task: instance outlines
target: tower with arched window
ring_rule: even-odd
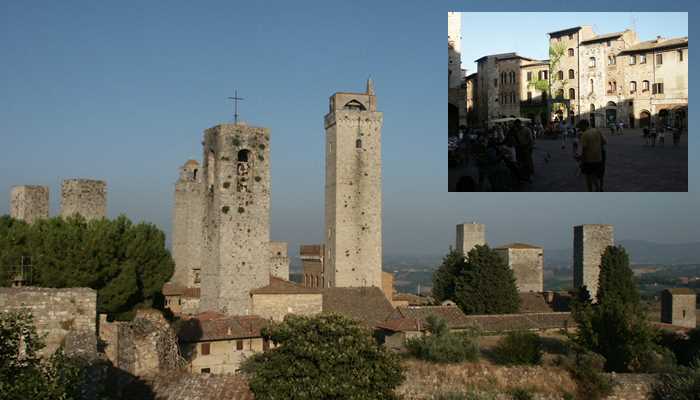
[[[200,176],[203,181],[203,223],[200,311],[217,311],[232,315],[245,315],[251,313],[250,290],[268,285],[270,273],[270,241],[269,226],[270,204],[270,131],[266,128],[248,126],[241,123],[231,124],[221,124],[205,130],[203,143],[204,163]]]
[[[381,143],[382,113],[376,110],[376,100],[372,81],[368,79],[366,92],[361,93],[337,92],[330,97],[329,111],[324,118],[326,137],[325,214],[325,256],[324,269],[325,287],[351,287],[372,286],[381,287],[382,244]]]

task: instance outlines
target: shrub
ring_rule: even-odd
[[[603,399],[612,393],[613,385],[611,378],[603,373],[603,369],[605,364],[605,359],[600,355],[592,352],[578,351],[560,360],[563,366],[570,374],[577,384],[577,397],[581,399],[596,400]]]
[[[660,374],[658,381],[652,386],[652,399],[657,400],[695,400],[700,398],[700,359],[689,367],[680,367],[673,373]]]
[[[400,362],[397,356],[375,342],[368,330],[360,326],[354,321],[339,315],[326,314],[312,317],[288,315],[282,324],[264,329],[263,335],[278,345],[274,349],[253,355],[242,364],[242,371],[249,375],[249,385],[257,400],[276,399],[394,399],[393,391],[404,379]]]
[[[510,389],[510,394],[513,400],[532,400],[535,398],[534,397],[533,393],[529,390],[525,388],[515,388],[511,390]]]
[[[496,361],[501,364],[514,365],[534,365],[540,363],[543,355],[541,341],[537,334],[530,332],[511,332],[500,340],[494,349],[494,357]]]
[[[444,320],[435,317],[431,315],[427,320],[429,326],[428,331],[432,334],[407,340],[406,346],[410,354],[417,358],[428,361],[439,363],[452,363],[466,361],[475,361],[479,355],[479,349],[476,337],[479,333],[475,330],[455,333],[450,332]]]

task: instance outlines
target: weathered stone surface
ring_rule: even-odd
[[[241,375],[214,375],[208,374],[194,375],[183,373],[177,374],[168,374],[161,375],[149,382],[157,399],[200,400],[218,399],[239,400],[253,400],[254,398],[248,387],[247,381]]]
[[[62,182],[61,191],[61,210],[60,215],[65,218],[78,214],[82,216],[87,220],[105,218],[107,214],[106,181],[87,179],[67,179]]]
[[[485,225],[473,222],[471,223],[460,224],[456,226],[456,250],[465,255],[477,245],[486,245],[485,232]]]
[[[24,310],[31,312],[37,331],[40,335],[46,335],[45,340],[46,346],[42,351],[42,355],[51,355],[59,346],[64,345],[66,353],[80,355],[90,358],[96,353],[96,291],[88,288],[68,288],[62,289],[30,287],[0,288],[0,312],[10,312]]]
[[[376,109],[376,98],[369,80],[366,93],[353,93],[339,92],[330,97],[330,111],[324,118],[326,135],[325,216],[326,253],[324,277],[328,286],[346,287],[381,286],[382,244],[381,169],[381,131],[383,114]]]
[[[272,241],[269,243],[270,247],[270,261],[271,275],[286,280],[290,280],[289,271],[289,267],[288,246],[287,242],[276,241]]]
[[[10,217],[17,219],[22,220],[28,223],[32,223],[38,219],[49,218],[49,190],[47,186],[36,186],[24,185],[22,186],[15,186],[11,188],[10,211]]]
[[[661,296],[661,322],[693,329],[696,327],[696,294],[692,289],[686,288],[673,288],[662,291]]]
[[[573,261],[574,271],[574,287],[579,288],[585,285],[594,301],[597,295],[598,285],[598,280],[600,269],[601,257],[607,247],[614,245],[613,226],[601,224],[588,224],[574,227],[574,256]]]
[[[201,278],[203,235],[203,227],[205,207],[204,198],[205,189],[200,166],[196,160],[188,160],[180,169],[180,176],[175,187],[173,215],[172,248],[173,259],[175,264],[175,270],[171,282],[184,287],[199,287]]]
[[[253,294],[253,314],[257,315],[264,318],[270,318],[276,321],[282,321],[287,314],[304,315],[312,315],[321,313],[323,301],[321,292],[317,293],[263,294]]]
[[[501,255],[513,272],[516,279],[516,284],[519,292],[543,292],[543,249],[540,247],[527,245],[520,243],[515,243],[494,249]]]

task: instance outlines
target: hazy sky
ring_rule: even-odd
[[[166,2],[46,2],[2,2],[0,15],[0,213],[8,212],[10,186],[18,184],[50,185],[52,213],[57,213],[60,182],[63,178],[83,177],[107,180],[109,216],[125,213],[133,219],[152,221],[169,233],[174,184],[180,165],[190,158],[201,159],[202,130],[233,118],[230,97],[236,87],[244,99],[239,109],[243,121],[271,128],[272,198],[271,239],[290,241],[290,254],[296,255],[299,242],[318,243],[323,231],[324,116],[329,96],[336,91],[361,91],[369,74],[374,78],[379,110],[384,112],[383,144],[384,252],[390,254],[444,253],[454,239],[454,224],[475,220],[487,224],[487,237],[493,245],[517,240],[558,248],[570,246],[572,224],[605,222],[616,224],[616,237],[664,242],[691,241],[700,239],[699,194],[485,194],[447,193],[445,82],[445,51],[446,11],[497,7],[475,2],[448,3],[411,1],[300,2]],[[698,191],[697,155],[698,139],[690,133],[691,190]],[[496,6],[515,8],[520,3],[504,1]]]

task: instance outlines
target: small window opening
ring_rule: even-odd
[[[356,148],[358,148],[358,149],[362,148],[362,143],[361,139],[357,139],[356,142]]]
[[[249,155],[250,151],[246,149],[245,149],[238,151],[238,157],[237,155],[238,162],[248,162],[249,158]]]

